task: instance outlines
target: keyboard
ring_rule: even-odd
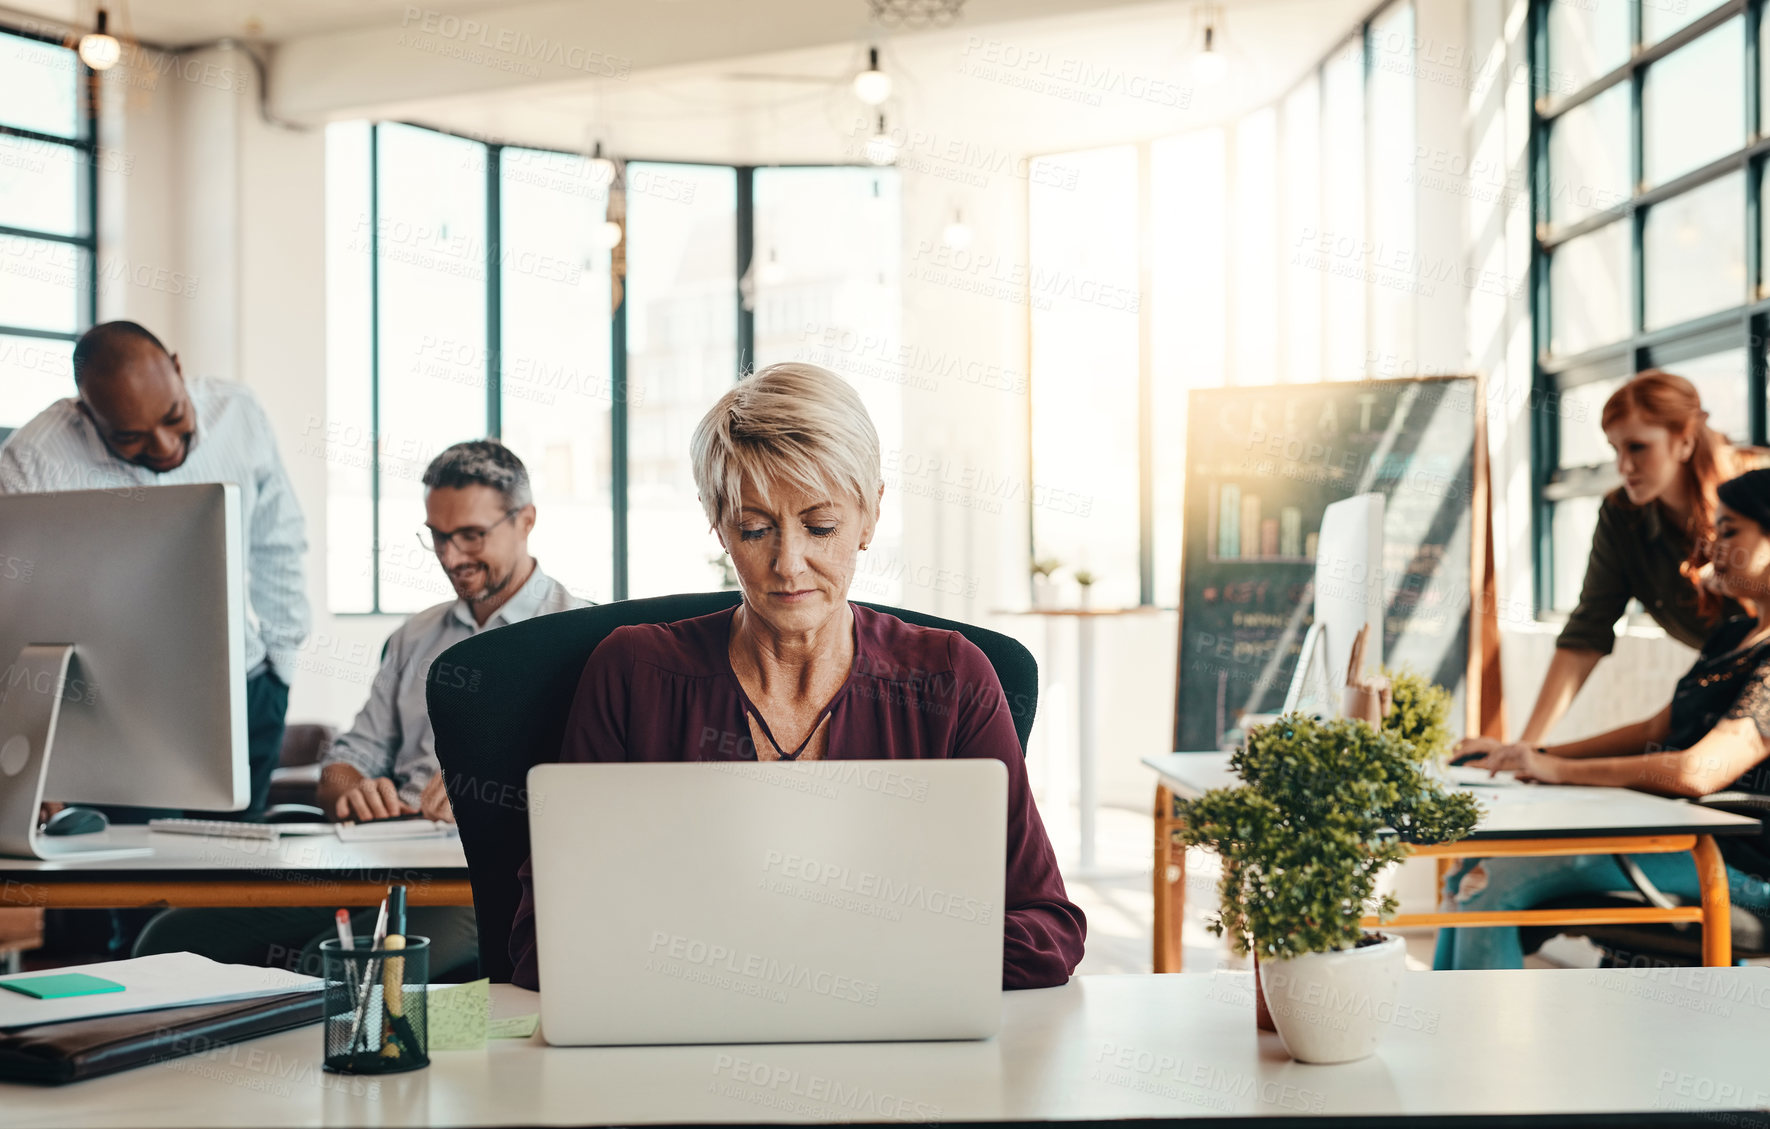
[[[280,834],[278,826],[273,824],[242,822],[222,820],[209,820],[174,818],[157,818],[148,820],[148,826],[151,831],[170,833],[246,839],[276,842]]]

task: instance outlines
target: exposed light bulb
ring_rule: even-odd
[[[969,247],[973,239],[973,231],[964,221],[961,213],[955,212],[953,220],[947,224],[943,231],[942,238],[943,244],[952,250],[961,251]]]
[[[877,119],[876,131],[868,140],[865,151],[868,161],[877,166],[893,165],[897,157],[899,146],[886,130],[885,119],[882,113]]]
[[[869,106],[877,106],[889,99],[893,88],[892,78],[879,67],[879,52],[876,48],[869,48],[869,62],[868,69],[858,73],[853,80],[853,91],[858,99]]]
[[[1193,60],[1191,69],[1194,82],[1202,86],[1216,86],[1224,80],[1227,74],[1228,64],[1223,54],[1214,47],[1214,27],[1206,26],[1204,33],[1204,48]]]
[[[611,251],[621,243],[624,236],[624,230],[622,225],[619,221],[608,219],[598,226],[593,237],[593,242],[598,249],[604,251]]]
[[[104,9],[100,9],[97,16],[97,24],[94,32],[83,35],[78,44],[78,55],[89,68],[98,71],[107,70],[120,62],[121,46],[118,40],[107,33],[108,14]]]

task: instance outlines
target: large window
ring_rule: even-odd
[[[1770,90],[1770,74],[1760,61],[1763,0],[1692,0],[1674,5],[1652,0],[1534,0],[1531,10],[1537,147],[1532,151],[1536,240],[1536,375],[1539,397],[1534,455],[1540,502],[1537,512],[1537,604],[1544,611],[1568,611],[1576,601],[1601,496],[1616,483],[1598,418],[1604,400],[1633,372],[1659,366],[1695,382],[1714,426],[1739,443],[1765,440],[1764,339],[1770,307],[1764,250],[1770,241],[1760,217],[1766,175],[1762,95],[1746,96],[1753,75]]]
[[[1411,3],[1401,0],[1380,10],[1279,100],[1226,125],[1143,144],[1053,155],[1050,160],[1078,173],[1056,185],[1035,180],[1029,189],[1030,273],[1036,284],[1030,291],[1034,555],[1097,575],[1096,604],[1179,603],[1186,398],[1194,387],[1395,377],[1417,356],[1421,265],[1416,228],[1415,30]]]
[[[96,170],[94,130],[85,86],[91,75],[71,49],[0,30],[0,431],[16,428],[56,399],[73,394],[70,358],[74,340],[95,320],[98,278],[95,262]]]
[[[600,600],[717,588],[723,579],[717,549],[696,495],[688,458],[689,434],[712,401],[753,365],[791,359],[820,360],[856,382],[888,447],[901,441],[900,388],[850,372],[840,359],[806,354],[815,327],[875,336],[896,333],[899,213],[896,174],[890,170],[831,168],[760,169],[604,160],[577,154],[484,143],[406,124],[341,123],[328,134],[328,561],[332,611],[406,613],[450,597],[434,557],[414,536],[423,520],[421,474],[430,460],[451,443],[492,434],[506,441],[530,469],[540,517],[530,546],[549,571],[579,595]],[[896,516],[888,511],[874,549],[897,553]],[[856,595],[891,600],[900,594],[889,573]],[[614,249],[610,216],[623,223]]]

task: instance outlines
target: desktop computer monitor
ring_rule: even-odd
[[[1361,628],[1368,627],[1364,657],[1367,670],[1379,668],[1383,661],[1384,600],[1383,555],[1384,497],[1368,492],[1328,505],[1324,511],[1317,542],[1312,624],[1304,640],[1285,705],[1286,713],[1294,709],[1338,717],[1353,646]]]
[[[85,852],[77,837],[46,839],[36,832],[41,801],[241,811],[249,804],[244,655],[244,547],[237,487],[228,483],[0,496],[0,854],[45,858]]]

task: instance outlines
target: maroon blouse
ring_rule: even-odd
[[[1003,988],[1045,988],[1064,983],[1082,956],[1086,926],[1083,912],[1068,900],[1055,857],[1029,789],[1024,761],[1002,687],[985,655],[959,633],[916,626],[872,609],[852,604],[855,634],[854,668],[830,704],[828,759],[901,759],[993,757],[1008,767],[1008,799]],[[621,627],[610,634],[593,653],[581,675],[560,758],[562,762],[753,760],[744,693],[729,662],[728,645],[734,609],[666,624]],[[523,893],[509,939],[516,986],[539,988],[530,862],[518,871]]]

